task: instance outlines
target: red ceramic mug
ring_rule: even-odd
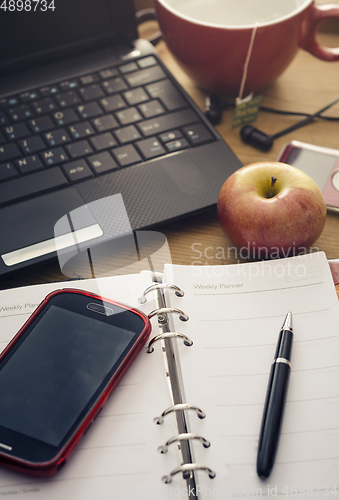
[[[243,95],[263,89],[277,79],[295,57],[299,47],[303,48],[319,58],[328,61],[339,61],[339,48],[330,48],[320,45],[316,40],[317,30],[322,21],[339,17],[339,5],[315,5],[313,0],[155,0],[156,13],[164,39],[168,47],[188,75],[202,88],[214,93],[238,96],[244,75],[244,69],[248,60],[247,71]]]

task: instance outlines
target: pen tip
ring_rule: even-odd
[[[291,330],[292,330],[292,312],[293,311],[289,310],[285,318],[284,323],[282,329]]]
[[[266,463],[257,463],[257,471],[258,477],[262,480],[264,480],[268,478],[271,472],[273,465],[272,461],[270,464]]]

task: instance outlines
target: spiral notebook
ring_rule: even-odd
[[[305,256],[267,262],[224,266],[186,266],[166,265],[163,274],[145,272],[135,275],[72,282],[70,286],[92,291],[138,307],[151,316],[153,327],[150,343],[138,357],[65,467],[52,478],[38,480],[0,468],[0,495],[19,498],[80,500],[99,499],[225,498],[243,496],[255,496],[287,498],[305,496],[334,498],[339,492],[339,361],[339,307],[329,266],[324,254],[318,253]],[[260,425],[270,367],[282,322],[288,309],[292,309],[295,338],[292,357],[292,370],[281,436],[275,464],[269,480],[263,481],[256,476],[256,456]],[[0,348],[4,347],[41,300],[53,289],[64,287],[63,282],[0,292]]]

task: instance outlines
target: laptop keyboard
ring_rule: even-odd
[[[136,61],[23,93],[0,99],[0,205],[70,185],[137,164],[141,166],[144,161],[216,140],[171,81],[153,56],[147,56]]]

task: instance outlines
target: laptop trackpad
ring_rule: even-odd
[[[87,208],[76,188],[68,188],[54,193],[49,193],[38,198],[28,200],[0,209],[0,225],[2,232],[0,247],[0,255],[7,266],[14,265],[55,251],[54,231],[56,222],[73,210],[80,207],[85,207],[77,224],[75,237],[80,241],[86,241],[101,236],[103,232],[93,216]],[[67,235],[58,234],[59,244],[67,248]],[[75,244],[72,238],[69,244]]]

